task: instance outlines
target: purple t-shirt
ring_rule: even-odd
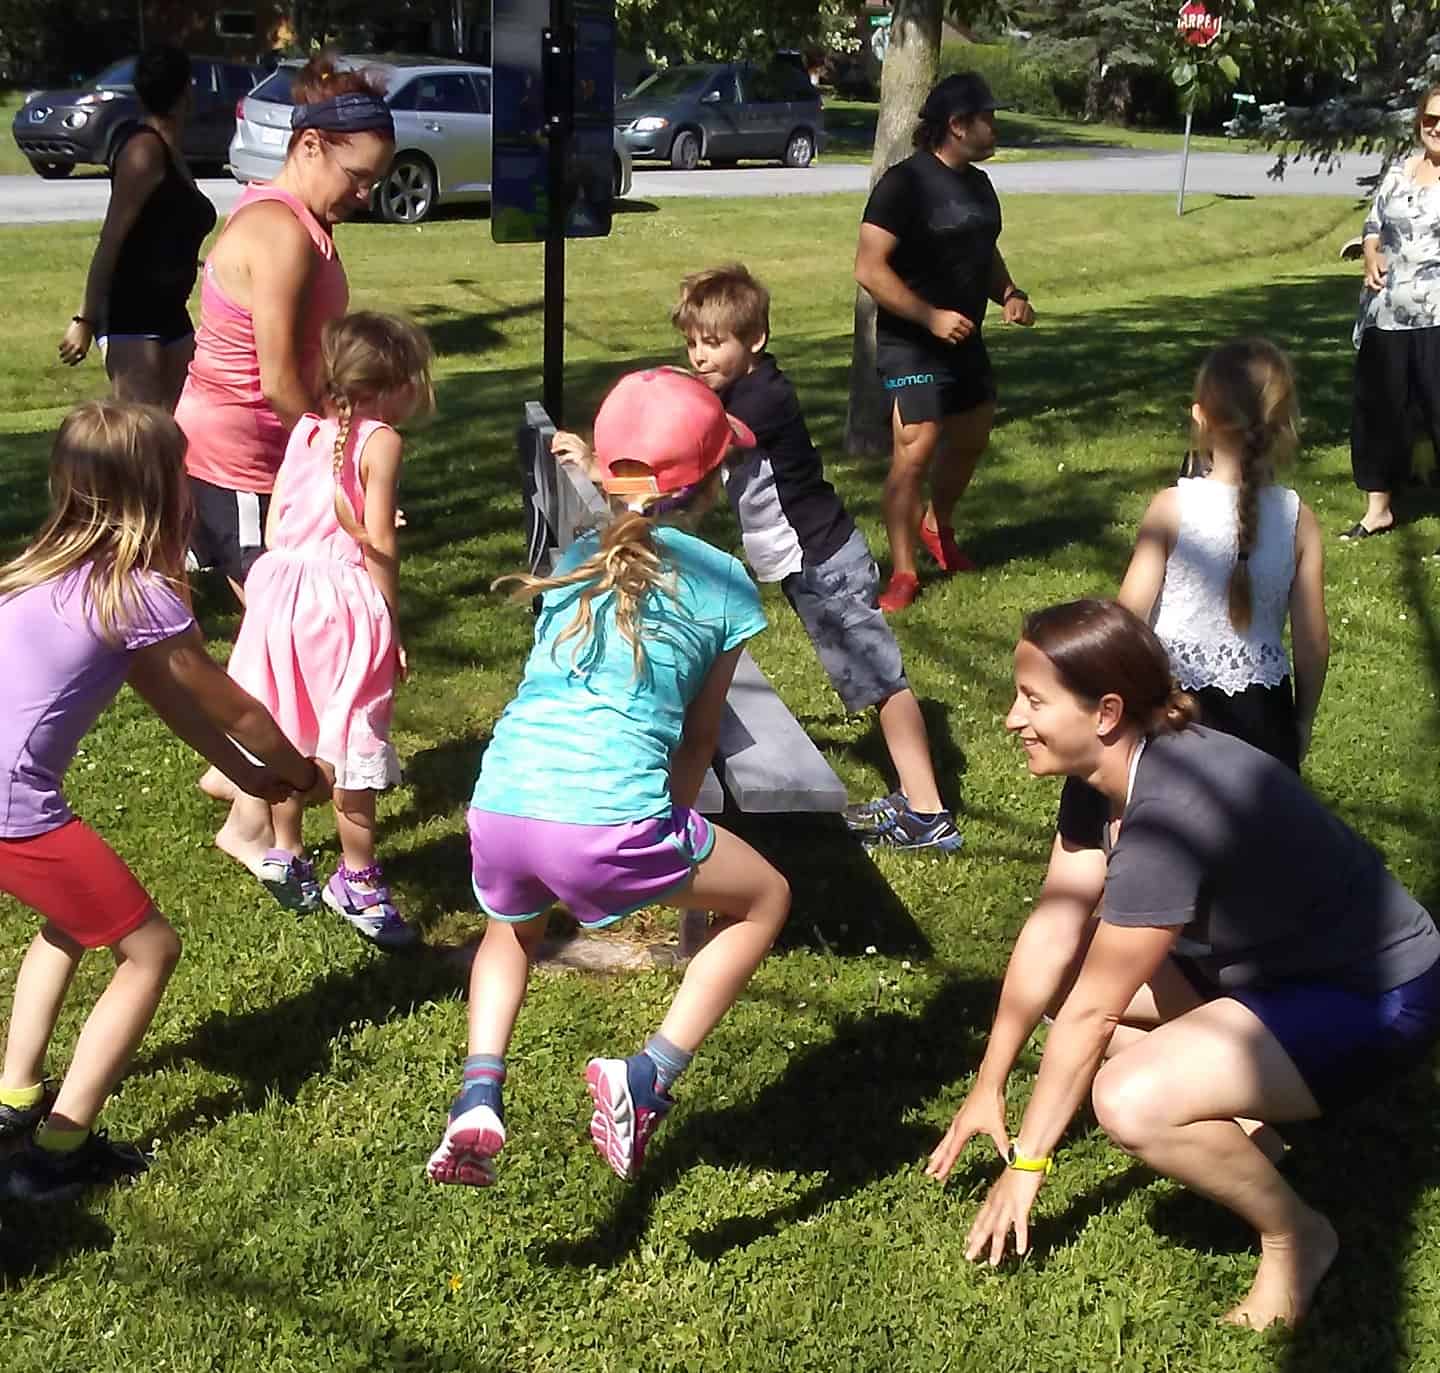
[[[88,566],[21,591],[0,602],[0,658],[6,674],[5,707],[0,714],[0,838],[21,838],[51,831],[72,818],[60,785],[80,741],[125,682],[132,652],[182,633],[194,619],[174,590],[153,574],[136,574],[139,609],[123,630],[123,644],[112,644],[104,638],[84,595]]]

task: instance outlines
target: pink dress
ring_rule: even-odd
[[[230,299],[216,281],[212,264],[207,259],[201,281],[201,321],[185,384],[174,414],[188,440],[186,467],[191,475],[225,490],[269,493],[286,449],[287,433],[262,393],[252,313]],[[345,314],[348,303],[348,282],[331,233],[294,195],[271,185],[248,185],[228,220],[227,230],[244,208],[267,200],[284,203],[309,234],[316,256],[299,319],[300,363],[307,385],[312,385],[318,370],[321,334],[326,323]]]
[[[306,414],[292,431],[279,474],[272,512],[274,540],[253,567],[246,582],[246,610],[229,666],[230,675],[269,710],[284,734],[299,751],[333,765],[337,788],[382,790],[399,782],[401,769],[389,737],[397,665],[395,635],[388,607],[366,568],[361,546],[340,524],[335,514],[333,460],[337,421]],[[367,419],[354,425],[344,457],[341,482],[358,520],[363,520],[364,498],[358,471],[365,443],[384,424]]]

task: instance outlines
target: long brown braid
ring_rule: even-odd
[[[1291,460],[1298,445],[1299,417],[1293,368],[1287,356],[1274,344],[1263,338],[1245,338],[1221,345],[1207,357],[1197,378],[1195,400],[1205,419],[1206,434],[1197,434],[1197,446],[1217,436],[1240,448],[1241,479],[1237,497],[1236,559],[1228,584],[1228,615],[1231,625],[1241,633],[1250,627],[1253,612],[1250,562],[1258,536],[1260,491],[1273,480],[1275,463]]]
[[[396,423],[434,409],[434,395],[430,372],[432,354],[427,336],[416,326],[399,318],[374,312],[356,312],[326,324],[322,333],[322,386],[327,408],[338,422],[332,460],[335,485],[334,504],[336,518],[343,529],[365,547],[370,542],[363,523],[363,509],[358,516],[344,487],[346,455],[357,414]]]

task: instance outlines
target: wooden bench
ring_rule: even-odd
[[[740,812],[758,814],[791,813],[840,813],[848,803],[845,787],[749,655],[741,653],[720,727],[715,763],[706,773],[695,807],[707,816],[723,812],[726,791]],[[560,554],[584,532],[603,525],[610,515],[605,496],[574,466],[557,462],[549,448],[556,431],[542,405],[528,401],[517,437],[521,463],[529,565],[538,576],[549,572]],[[708,911],[683,911],[680,932],[680,955],[689,956],[703,944],[708,926]]]

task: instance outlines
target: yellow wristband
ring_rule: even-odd
[[[1036,1157],[1034,1158],[1021,1155],[1012,1142],[1007,1162],[1007,1166],[1018,1171],[1036,1173],[1041,1173],[1047,1176],[1052,1172],[1054,1167],[1053,1156]]]

